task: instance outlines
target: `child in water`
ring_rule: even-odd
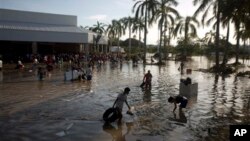
[[[186,108],[186,106],[188,102],[187,98],[183,96],[178,95],[178,96],[173,97],[171,96],[169,97],[168,102],[170,103],[174,103],[175,107],[174,107],[173,111],[174,113],[177,107],[177,104],[181,104],[179,106],[179,110],[182,110],[182,108]]]

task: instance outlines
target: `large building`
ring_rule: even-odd
[[[12,10],[6,9],[0,9],[0,54],[5,58],[13,56],[29,54],[41,54],[60,53],[93,52],[97,52],[108,53],[108,45],[107,47],[108,39],[106,36],[98,36],[101,37],[97,42],[98,35],[97,34],[81,28],[77,26],[77,17],[70,15],[64,15],[43,13],[23,11]]]

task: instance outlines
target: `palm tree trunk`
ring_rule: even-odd
[[[238,31],[237,36],[236,51],[236,57],[235,64],[238,64],[239,62],[239,45],[240,39],[239,30],[238,29],[237,33]]]
[[[138,46],[140,50],[141,48],[141,31],[139,31],[139,39]]]
[[[216,44],[215,42],[216,48],[216,54],[215,52],[216,56],[216,63],[215,68],[217,72],[219,68],[219,41],[220,27],[220,10],[219,12],[220,8],[219,4],[220,6],[220,1],[218,1],[217,15],[216,18],[217,22],[216,23],[216,42],[215,40]]]
[[[168,42],[168,46],[170,46],[171,36],[171,32],[172,28],[169,28],[169,37]]]
[[[118,35],[117,41],[117,45],[119,48],[120,45],[119,37],[120,38]]]
[[[164,36],[163,34],[164,38],[164,42],[163,44],[164,50],[164,59],[167,60],[167,55],[166,42],[166,35],[167,23],[165,21],[164,30]]]
[[[113,41],[112,40],[114,39],[111,39],[110,44],[111,47],[113,45]]]
[[[162,62],[162,56],[161,58],[162,49],[161,51],[162,46],[161,48],[162,44],[162,37],[163,33],[162,30],[162,26],[160,26],[160,38],[159,51],[159,62],[160,66]]]
[[[185,31],[184,35],[185,33],[184,38],[184,46],[185,44],[184,51],[184,58],[182,59],[186,60],[187,56],[187,50],[188,36],[188,29],[187,31],[188,27],[188,22],[185,22]]]
[[[147,43],[146,45],[147,39],[147,24],[148,12],[147,7],[148,9],[148,5],[146,4],[145,15],[145,22],[144,35],[144,51],[143,62],[145,65],[146,61],[146,55]],[[146,1],[147,4],[147,0]]]
[[[239,20],[235,21],[236,23],[235,27],[236,27],[237,38],[236,47],[236,57],[235,64],[237,65],[239,62],[239,51],[240,37],[240,24]]]
[[[129,22],[129,60],[131,56],[131,24]]]
[[[228,58],[227,60],[228,56],[227,58],[228,55],[229,43],[229,37],[230,29],[230,25],[228,22],[227,29],[227,33],[226,42],[226,46],[223,58],[222,67],[224,67],[227,63]]]

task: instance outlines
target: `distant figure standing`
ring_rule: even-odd
[[[88,65],[88,69],[87,67],[86,72],[87,80],[92,80],[92,70],[91,65]]]
[[[185,62],[181,61],[180,65],[181,66],[177,69],[180,70],[182,73],[184,68],[184,63]]]
[[[178,95],[179,96],[171,97],[173,96],[169,97],[168,102],[170,103],[174,103],[174,107],[175,106],[173,110],[174,113],[177,107],[177,104],[179,104],[179,110],[182,110],[182,108],[186,108],[188,101],[186,97]]]
[[[37,58],[35,57],[33,61],[32,69],[35,70],[38,64],[39,63]]]
[[[151,75],[150,70],[147,71],[149,72],[145,74],[143,80],[143,81],[145,84],[145,88],[148,89],[146,88],[151,88],[152,74]]]
[[[16,69],[23,69],[24,67],[24,66],[21,60],[19,59],[17,63]]]
[[[154,63],[154,60],[152,55],[151,58],[151,63]]]
[[[42,81],[44,77],[45,73],[42,67],[39,67],[38,70],[38,77],[40,81]]]
[[[123,92],[124,93],[120,93],[117,98],[113,105],[113,107],[117,108],[118,110],[118,122],[121,122],[122,116],[122,111],[124,103],[125,102],[128,107],[129,111],[130,109],[130,107],[127,101],[127,95],[129,94],[130,90],[130,88],[128,87],[126,87]]]
[[[53,68],[52,64],[47,64],[46,68],[47,70],[47,75],[49,78],[50,79],[52,75]]]

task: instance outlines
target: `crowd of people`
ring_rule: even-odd
[[[106,63],[106,61],[111,61],[109,62],[115,63],[123,60],[124,59],[122,55],[114,54],[106,55],[108,54],[87,54],[89,55],[82,53],[61,53],[59,54],[43,54],[45,55],[37,54],[28,54],[24,56],[20,56],[15,60],[16,64],[14,69],[23,70],[29,70],[29,72],[36,72],[37,75],[39,80],[44,80],[47,76],[50,80],[52,73],[52,72],[55,67],[57,68],[64,69],[66,74],[67,71],[72,71],[77,74],[77,79],[80,80],[86,79],[87,80],[91,80],[92,78],[92,67],[96,66],[100,69],[101,65]],[[76,77],[71,76],[70,80],[76,80]],[[0,69],[2,69],[3,64],[1,59],[0,58],[1,64]],[[65,74],[64,78],[65,77],[70,77]],[[14,62],[10,60],[8,61],[5,62]],[[68,81],[68,78],[63,79]],[[30,64],[25,66],[24,64]]]

